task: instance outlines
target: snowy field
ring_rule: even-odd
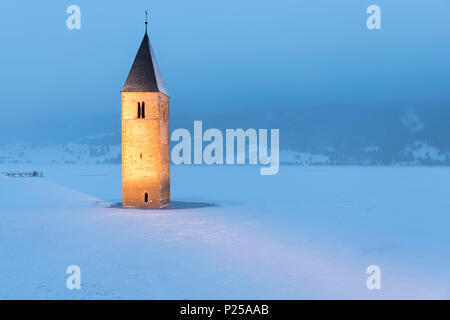
[[[450,298],[450,167],[316,167],[282,166],[276,176],[260,176],[257,166],[172,166],[172,208],[160,210],[123,209],[118,206],[121,200],[121,165],[2,165],[0,171],[44,171],[45,178],[12,178],[0,176],[0,299],[305,299],[333,299]],[[373,263],[381,267],[381,290],[368,290],[366,286],[366,268]],[[80,265],[82,290],[67,290],[66,285],[66,268],[70,265]]]

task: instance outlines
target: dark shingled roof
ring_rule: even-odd
[[[128,76],[125,84],[121,91],[122,92],[160,92],[168,96],[168,93],[164,85],[158,65],[150,43],[149,38],[146,32],[138,51],[131,69]]]

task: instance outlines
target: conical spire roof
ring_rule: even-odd
[[[121,91],[124,92],[160,92],[168,96],[168,93],[164,85],[160,71],[153,51],[146,31],[140,46],[124,86]]]

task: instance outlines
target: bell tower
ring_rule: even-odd
[[[122,205],[126,207],[151,207],[160,208],[170,205],[170,161],[169,138],[169,95],[165,88],[158,65],[147,34],[147,18],[145,34],[137,53],[125,84],[121,91],[122,123]]]

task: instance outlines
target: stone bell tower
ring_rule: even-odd
[[[122,190],[123,206],[130,207],[151,207],[160,208],[170,205],[170,161],[169,138],[169,95],[165,88],[147,32],[147,22],[144,36],[125,84],[121,91],[122,109]]]

